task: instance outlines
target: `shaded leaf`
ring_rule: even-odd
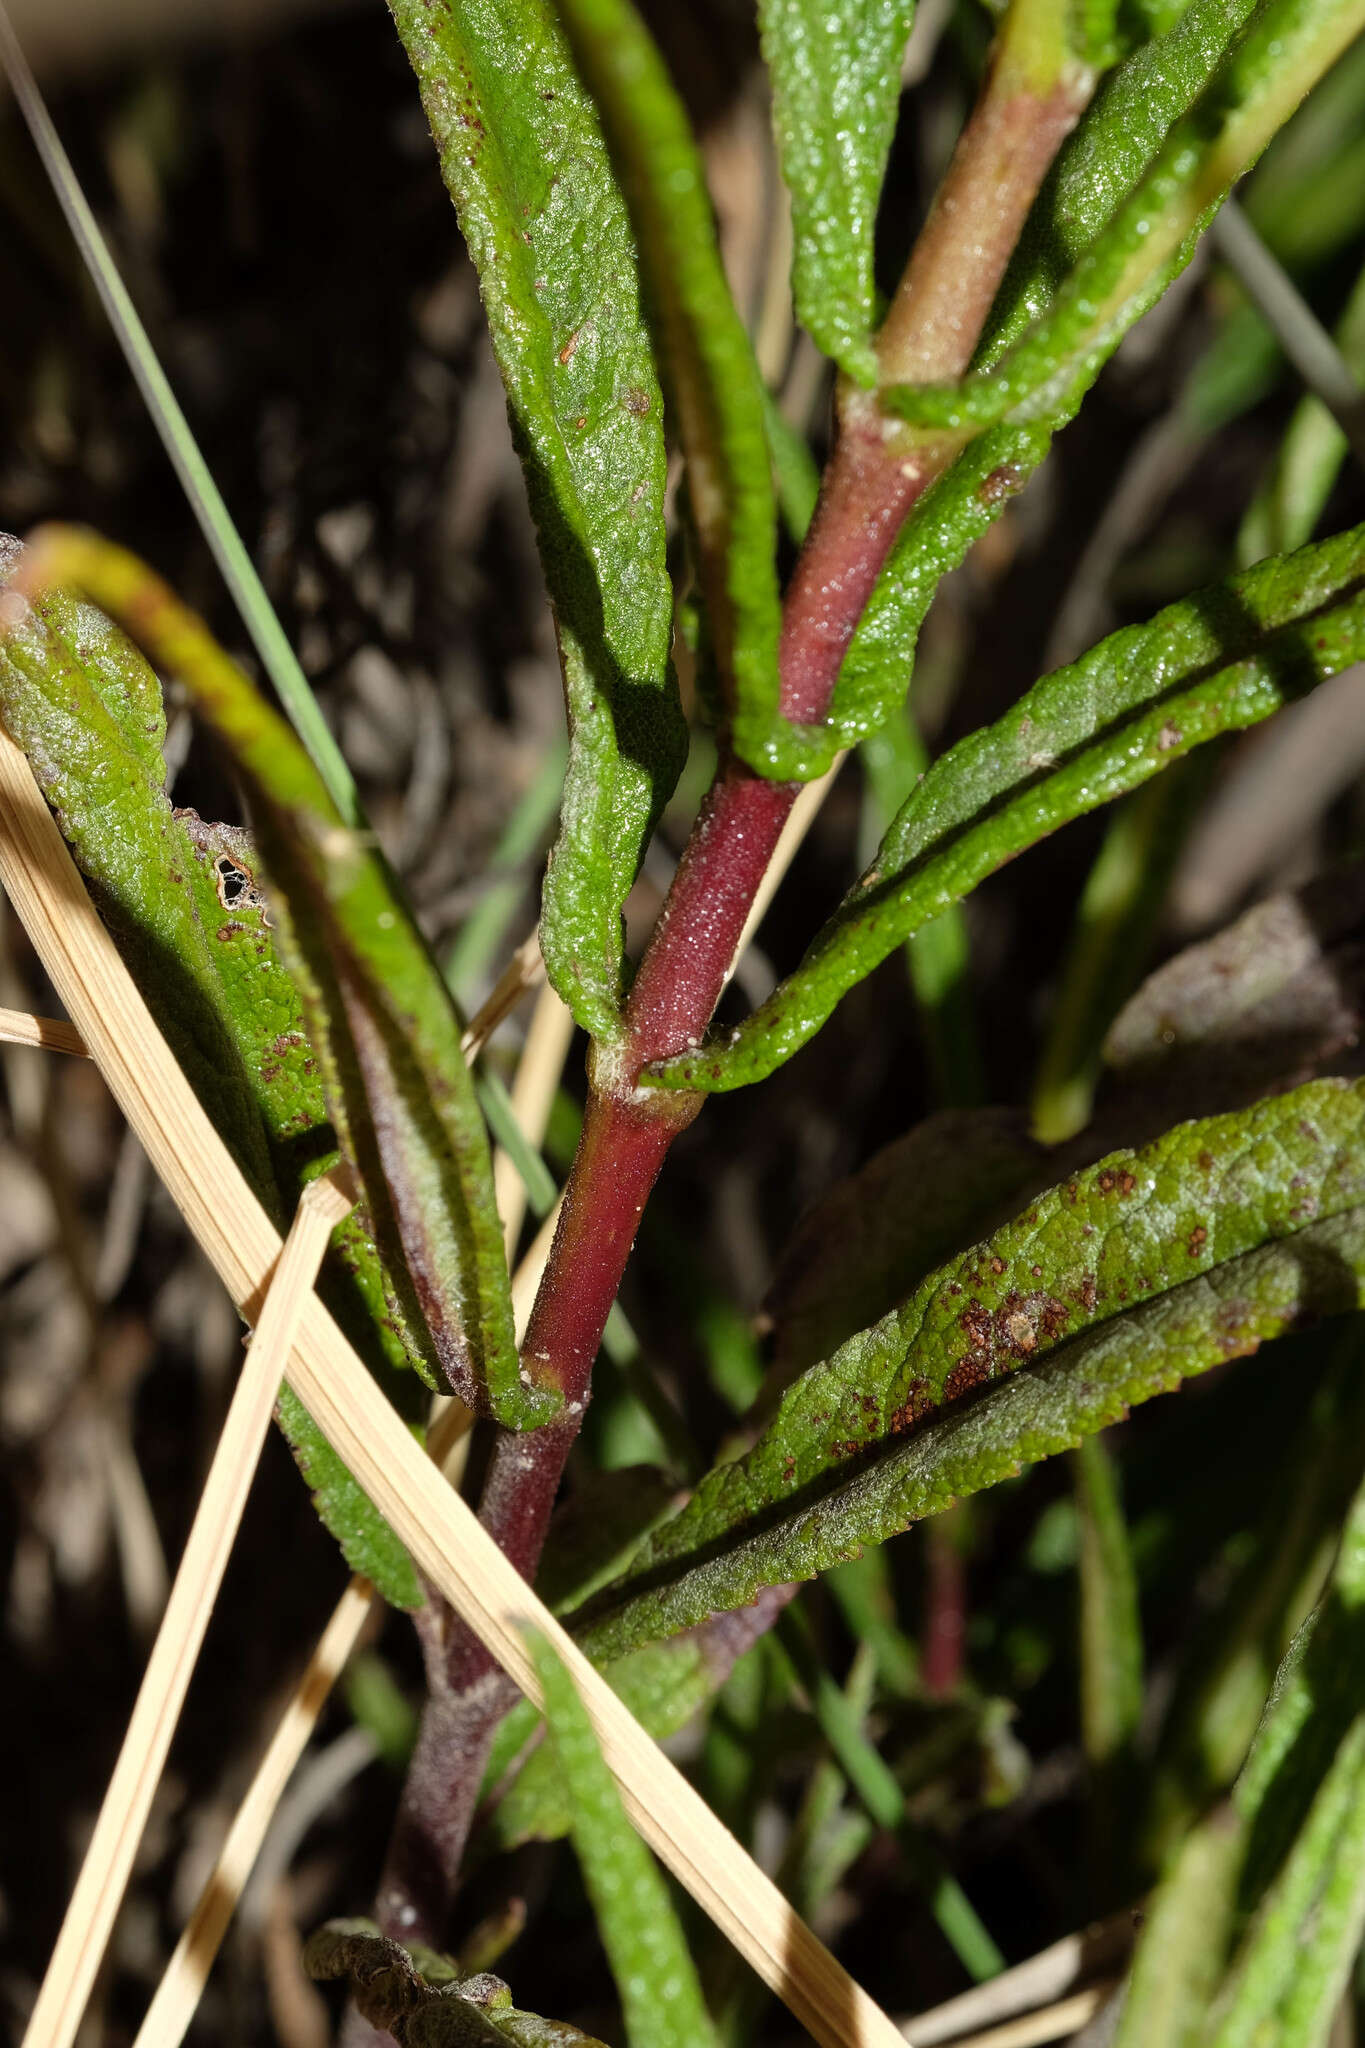
[[[774,123],[782,172],[791,194],[794,236],[793,291],[797,317],[823,351],[866,388],[876,384],[876,361],[871,339],[877,311],[873,265],[873,236],[878,198],[899,102],[901,60],[913,18],[915,0],[844,0],[835,8],[816,0],[764,0],[759,11],[763,50],[772,81]]]
[[[672,594],[665,563],[663,412],[648,334],[640,312],[635,245],[592,102],[570,58],[562,29],[548,0],[480,0],[434,10],[418,0],[392,0],[391,11],[419,81],[445,179],[476,267],[523,464],[558,632],[571,736],[561,829],[546,878],[541,944],[552,981],[581,1024],[599,1038],[616,1034],[622,972],[620,910],[685,755],[685,730],[669,660]]]
[[[627,1580],[603,1597],[612,1610],[584,1634],[592,1655],[611,1656],[753,1597],[760,1587],[806,1577],[1042,1456],[1070,1447],[1151,1395],[1290,1326],[1303,1313],[1356,1305],[1356,1224],[1319,1240],[1304,1231],[1350,1212],[1365,1193],[1365,1087],[1325,1080],[1232,1116],[1182,1126],[1141,1151],[1113,1155],[1050,1192],[985,1242],[930,1276],[903,1306],[803,1375],[788,1392],[773,1422],[745,1458],[708,1474],[686,1509],[643,1547]],[[1284,1251],[1256,1250],[1284,1237]]]
[[[1218,1890],[1241,1916],[1242,1938],[1221,1986],[1216,1984],[1227,1939],[1209,1929],[1198,1971],[1202,1993],[1178,2038],[1232,2048],[1269,2041],[1299,2048],[1324,2048],[1365,1924],[1365,1714],[1360,1707],[1365,1648],[1365,1492],[1360,1490],[1346,1516],[1325,1597],[1298,1633],[1283,1661],[1226,1815],[1236,1830],[1235,1852],[1221,1870]],[[1129,2009],[1139,1985],[1158,1987],[1170,1963],[1161,1932],[1163,1895],[1177,1902],[1169,1884],[1160,1895],[1135,1961]],[[1154,2044],[1172,2036],[1129,2027],[1127,2012],[1119,2040]],[[1208,1831],[1206,1823],[1180,1853],[1185,1863]],[[1184,1906],[1197,1917],[1199,1901],[1188,1896]]]
[[[776,1371],[783,1378],[824,1358],[861,1327],[886,1313],[934,1266],[980,1234],[1007,1202],[1046,1174],[1046,1152],[1029,1138],[1026,1118],[1016,1110],[943,1110],[878,1152],[855,1173],[837,1184],[802,1218],[784,1250],[764,1308],[774,1323]]]
[[[1295,1635],[1322,1595],[1339,1533],[1365,1470],[1365,1388],[1354,1333],[1348,1323],[1335,1343],[1333,1363],[1294,1436],[1286,1441],[1277,1460],[1276,1481],[1233,1582],[1180,1671],[1157,1751],[1157,1782],[1147,1824],[1148,1834],[1168,1835],[1175,1820],[1188,1824],[1214,1797],[1227,1792],[1246,1760],[1277,1670]]]
[[[270,882],[273,914],[303,1005],[338,1141],[360,1170],[367,1206],[389,1272],[410,1305],[410,1327],[428,1329],[445,1381],[473,1407],[517,1428],[543,1421],[559,1405],[556,1390],[523,1383],[512,1333],[510,1294],[493,1191],[487,1137],[461,1047],[461,1023],[404,895],[378,848],[344,826],[299,742],[187,609],[134,558],[74,529],[51,529],[38,539],[30,567],[38,581],[85,587],[132,626],[162,664],[177,673],[244,777]]]
[[[1104,1044],[1104,1059],[1126,1082],[1181,1086],[1217,1098],[1231,1086],[1260,1087],[1306,1075],[1315,1065],[1355,1046],[1365,1004],[1365,863],[1353,863],[1297,889],[1268,897],[1211,938],[1185,948],[1151,974],[1114,1020]]]
[[[616,1783],[600,1752],[589,1717],[567,1670],[544,1639],[531,1633],[530,1642],[544,1693],[547,1728],[570,1804],[573,1841],[620,1997],[630,2048],[715,2048],[715,2038],[692,1960],[662,1874],[626,1816]]]
[[[577,2042],[585,2048],[605,2048],[601,2042],[564,2023],[514,2009],[508,1985],[488,1972],[459,1980],[452,1959],[418,1947],[408,1950],[381,1934],[372,1921],[353,1919],[328,1922],[311,1937],[303,1950],[305,1972],[318,1981],[349,1980],[354,2003],[361,2016],[404,2048],[501,2048],[510,2041],[520,2048],[566,2048]]]
[[[1244,1845],[1244,1832],[1236,1813],[1224,1808],[1216,1810],[1183,1841],[1151,1902],[1125,1995],[1114,2048],[1197,2048],[1205,2039],[1209,1996],[1216,1987]]]
[[[717,1042],[654,1070],[668,1084],[714,1091],[763,1078],[815,1033],[843,994],[904,940],[1012,857],[1065,823],[1145,781],[1218,733],[1250,726],[1365,654],[1365,528],[1356,528],[1291,556],[1275,558],[1108,637],[1071,666],[1041,680],[1002,720],[968,737],[934,763],[886,835],[872,865],[813,941],[799,967],[748,1020]]]
[[[560,0],[560,11],[584,79],[597,99],[628,201],[658,330],[669,407],[686,466],[687,500],[712,649],[724,684],[733,743],[740,754],[760,773],[773,773],[773,733],[787,726],[778,713],[778,639],[780,616],[776,565],[776,520],[762,380],[721,263],[702,161],[687,115],[655,45],[630,0]]]
[[[283,1228],[306,1181],[336,1161],[336,1142],[295,984],[279,958],[253,846],[241,828],[206,824],[191,811],[174,811],[165,790],[162,686],[140,653],[100,611],[65,590],[45,592],[0,641],[0,712],[29,762],[140,990],[199,1098],[263,1205]],[[421,1390],[406,1367],[433,1378],[419,1347],[392,1312],[377,1250],[360,1209],[337,1232],[321,1285],[324,1299],[398,1405],[414,1415]],[[416,1606],[422,1599],[408,1553],[286,1388],[278,1412],[322,1516],[353,1568],[371,1578],[394,1604]],[[0,535],[0,586],[22,559],[18,543]]]

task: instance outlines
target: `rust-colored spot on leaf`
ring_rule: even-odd
[[[983,1356],[965,1358],[946,1378],[943,1389],[943,1400],[947,1402],[955,1400],[973,1388],[986,1383],[992,1377],[991,1368]]]
[[[1208,1238],[1208,1232],[1206,1227],[1202,1225],[1195,1225],[1191,1231],[1187,1243],[1187,1249],[1190,1257],[1198,1257]]]
[[[980,1302],[974,1302],[958,1317],[958,1323],[974,1349],[980,1352],[989,1349],[992,1331],[992,1317]]]

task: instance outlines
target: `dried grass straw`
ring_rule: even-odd
[[[137,2035],[134,2048],[172,2048],[181,2041],[199,2001],[218,1950],[254,1864],[267,1827],[309,1739],[324,1702],[358,1642],[378,1597],[366,1579],[355,1577],[344,1592],[275,1731],[243,1801],[237,1811],[213,1871],[180,1938]]]
[[[351,1199],[327,1176],[306,1188],[280,1256],[234,1393],[112,1778],[25,2037],[26,2048],[65,2048],[75,2035],[114,1924],[255,1471],[303,1304],[308,1299],[332,1230],[351,1208]]]
[[[573,1673],[633,1821],[642,1835],[756,1971],[824,2048],[898,2048],[905,2037],[842,1968],[650,1739],[421,1451],[318,1299],[310,1293],[302,1307],[286,1375],[320,1428],[408,1545],[418,1563],[530,1698],[540,1694],[521,1630],[538,1626]],[[76,1028],[189,1225],[248,1321],[258,1321],[266,1276],[278,1257],[279,1237],[193,1095],[98,917],[19,748],[0,734],[0,878]],[[53,2048],[66,2037],[32,2027],[25,2048]]]

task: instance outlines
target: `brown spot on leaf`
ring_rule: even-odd
[[[987,475],[977,487],[977,497],[982,504],[992,508],[1005,502],[1011,496],[1018,492],[1026,479],[1027,472],[1020,464],[1006,463],[998,466]]]
[[[947,1376],[943,1388],[943,1400],[949,1403],[973,1388],[987,1382],[992,1377],[990,1365],[980,1356],[965,1359]]]
[[[1195,1225],[1191,1231],[1187,1243],[1187,1249],[1190,1257],[1198,1257],[1208,1238],[1208,1232],[1206,1227],[1202,1225]]]
[[[958,1323],[974,1350],[981,1351],[989,1349],[992,1331],[992,1320],[988,1311],[978,1302],[974,1302],[958,1317]]]

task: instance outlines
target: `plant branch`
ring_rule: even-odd
[[[588,1399],[592,1363],[646,1203],[670,1144],[696,1113],[700,1097],[638,1088],[641,1068],[700,1041],[731,969],[749,912],[800,786],[760,779],[725,748],[632,987],[621,1043],[595,1049],[589,1104],[558,1227],[522,1352],[564,1393],[564,1413],[550,1426],[525,1434],[499,1433],[481,1501],[480,1519],[525,1575],[535,1570],[564,1463]],[[1045,172],[1088,99],[1093,77],[1074,65],[1039,82],[1007,34],[878,340],[884,371],[897,378],[952,379],[965,369]],[[883,417],[873,394],[845,392],[838,439],[784,605],[780,654],[781,710],[792,720],[823,718],[850,640],[901,525],[916,500],[957,452],[952,436],[919,437]],[[433,1689],[376,1906],[381,1925],[398,1938],[438,1940],[453,1894],[489,1739],[513,1695],[480,1646],[455,1624],[445,1630],[443,1663],[431,1656]]]

